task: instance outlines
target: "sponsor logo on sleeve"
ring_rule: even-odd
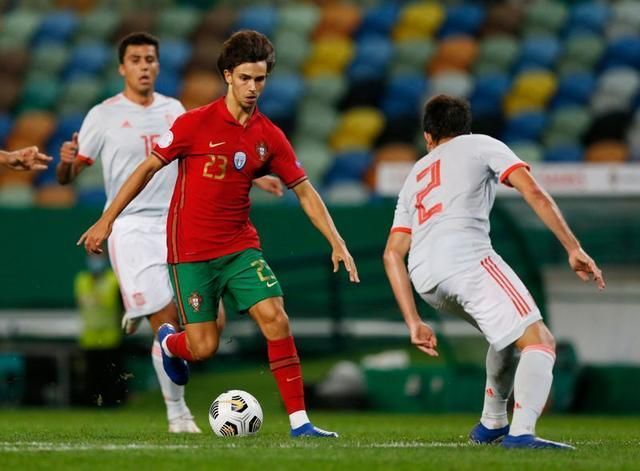
[[[157,143],[158,147],[162,148],[166,148],[170,146],[173,141],[174,135],[173,137],[173,133],[169,130],[158,139]]]

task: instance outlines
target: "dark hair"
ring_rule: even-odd
[[[237,66],[244,63],[253,63],[262,61],[266,61],[267,65],[267,73],[270,73],[275,63],[275,53],[273,45],[267,37],[261,33],[251,30],[242,30],[235,33],[224,42],[222,51],[217,62],[217,67],[224,80],[224,70],[232,71]]]
[[[158,60],[160,55],[159,46],[159,40],[154,36],[145,32],[135,32],[127,35],[121,39],[118,45],[118,55],[120,64],[123,64],[127,46],[150,45],[155,46],[156,53]]]
[[[431,134],[432,138],[437,142],[444,138],[448,138],[470,133],[471,127],[471,114],[469,102],[465,99],[444,95],[438,95],[428,100],[424,107],[423,124],[423,129],[426,133]]]

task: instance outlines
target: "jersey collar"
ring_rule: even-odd
[[[234,125],[242,127],[249,127],[253,122],[259,118],[260,112],[256,104],[254,111],[244,126],[236,119],[232,116],[226,105],[225,97],[224,95],[214,102],[214,106],[218,115],[224,119],[227,122]]]

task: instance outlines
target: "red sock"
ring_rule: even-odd
[[[294,337],[290,336],[288,338],[272,341],[268,341],[268,355],[270,364],[270,368],[275,379],[286,409],[289,414],[305,409],[304,398],[302,374],[300,362],[293,338]]]
[[[187,338],[186,336],[186,332],[183,331],[178,333],[170,335],[166,337],[166,346],[169,351],[175,356],[188,361],[195,361],[192,355],[188,349],[186,343]]]

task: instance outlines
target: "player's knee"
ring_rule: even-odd
[[[263,322],[266,333],[269,338],[283,338],[290,335],[290,331],[289,320],[287,315],[283,308],[277,307],[269,312],[263,318]]]
[[[199,340],[200,341],[189,346],[190,351],[195,360],[200,361],[208,359],[212,357],[217,352],[218,346],[218,340],[214,338],[207,338]]]

